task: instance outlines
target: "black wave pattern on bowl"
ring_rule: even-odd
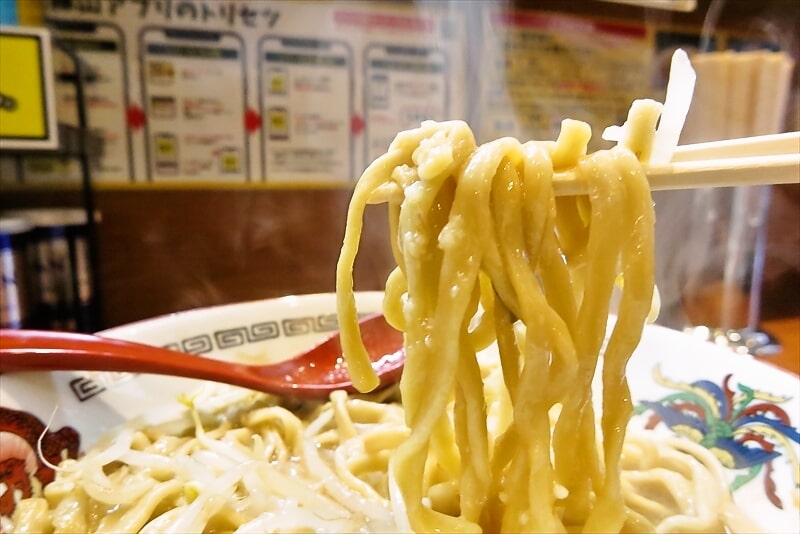
[[[165,348],[198,355],[207,354],[217,350],[225,350],[283,337],[294,337],[312,334],[321,334],[335,332],[339,326],[336,313],[329,313],[255,322],[240,326],[231,327],[195,335],[161,345]],[[134,377],[136,373],[108,372],[93,371],[74,375],[69,379],[69,388],[79,402],[84,402]]]
[[[177,341],[165,344],[163,347],[192,354],[203,354],[218,350],[222,350],[281,337],[291,337],[317,333],[326,333],[335,331],[338,327],[338,321],[335,313],[307,316],[259,322],[196,335]]]

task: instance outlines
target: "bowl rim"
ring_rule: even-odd
[[[327,292],[299,293],[291,293],[279,296],[259,298],[216,304],[212,304],[163,313],[149,317],[126,322],[96,331],[95,335],[109,335],[119,330],[133,328],[167,320],[182,318],[190,318],[194,315],[200,315],[211,312],[216,312],[249,306],[270,303],[278,304],[284,302],[291,302],[301,300],[326,299],[337,296],[335,291]],[[377,290],[357,290],[353,292],[357,299],[359,294],[378,295],[383,295],[385,291]]]

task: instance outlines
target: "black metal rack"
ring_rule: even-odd
[[[73,74],[59,76],[59,81],[73,84],[75,91],[75,101],[77,113],[77,125],[58,123],[59,146],[53,149],[23,149],[3,150],[3,155],[15,157],[18,178],[22,178],[24,171],[24,160],[28,157],[49,157],[74,158],[79,162],[81,178],[80,189],[80,204],[86,215],[86,236],[88,243],[90,279],[93,297],[88,304],[89,308],[77,319],[77,330],[88,332],[102,329],[102,320],[99,275],[99,260],[97,230],[97,213],[92,180],[92,170],[93,158],[99,158],[103,152],[103,141],[89,129],[85,97],[84,84],[92,80],[95,76],[68,44],[54,38],[51,45],[67,55],[73,65]],[[73,280],[72,292],[76,299],[78,294],[77,280]],[[16,208],[34,206],[21,206],[17,204]]]

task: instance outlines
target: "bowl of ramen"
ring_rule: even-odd
[[[387,472],[392,452],[408,436],[403,409],[396,392],[355,398],[337,394],[325,403],[299,403],[229,386],[188,379],[124,373],[59,372],[4,375],[0,384],[0,481],[4,529],[97,531],[236,531],[272,531],[312,528],[322,531],[386,531],[396,527]],[[700,530],[716,523],[709,518],[724,515],[734,531],[749,531],[750,521],[766,532],[798,531],[798,380],[792,375],[684,334],[656,326],[647,326],[627,369],[635,415],[629,423],[622,463],[623,494],[632,509],[649,511],[671,530]],[[103,335],[179,349],[206,357],[251,363],[268,363],[285,359],[337,328],[335,294],[316,294],[233,304],[172,314],[106,330]],[[488,399],[502,379],[494,345],[479,354]],[[444,489],[432,482],[425,497],[429,505],[457,515]],[[383,292],[357,292],[358,312],[381,311]],[[490,438],[498,436],[505,416],[496,401],[486,411]],[[657,456],[682,455],[700,458],[696,464],[653,460]]]
[[[128,373],[97,372],[7,373],[0,381],[0,485],[0,512],[5,527],[9,527],[12,516],[17,518],[15,529],[29,527],[32,532],[52,531],[54,527],[41,523],[27,524],[34,518],[52,515],[54,525],[59,521],[58,503],[47,514],[35,505],[26,513],[20,514],[18,503],[27,498],[45,495],[59,485],[58,464],[67,465],[94,447],[102,449],[134,429],[138,431],[166,423],[167,432],[184,433],[187,403],[205,417],[212,413],[223,414],[239,405],[253,407],[269,397],[245,389],[184,378]],[[158,317],[106,330],[100,335],[172,348],[197,355],[244,363],[270,363],[286,359],[337,329],[335,299],[332,293],[286,297],[197,309]],[[283,424],[276,416],[294,418],[293,412],[278,407],[281,401],[300,412],[311,407],[274,398],[266,403],[275,406],[272,415],[262,412],[272,423]],[[382,293],[362,292],[356,297],[363,312],[380,311]],[[114,496],[110,493],[97,502],[115,501],[114,508],[132,495],[134,503],[155,487],[143,492]],[[100,528],[102,520],[89,520],[71,524],[73,531],[87,532]],[[109,531],[138,530],[129,523],[117,523],[108,518],[101,526]],[[286,445],[301,436],[276,436],[283,444],[278,455],[298,452]],[[106,492],[119,482],[110,482],[104,477],[97,489]],[[197,473],[189,476],[198,483],[203,476]],[[135,450],[138,437],[126,444]],[[292,419],[299,424],[303,419]]]

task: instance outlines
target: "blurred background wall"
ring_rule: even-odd
[[[297,293],[333,291],[334,274],[352,182],[307,186],[287,184],[272,187],[248,186],[152,184],[144,181],[134,184],[94,184],[90,195],[100,219],[96,226],[97,277],[101,327],[108,327],[152,316],[202,306]],[[713,35],[729,31],[754,43],[765,42],[798,59],[798,28],[800,24],[800,3],[795,0],[727,0],[714,21],[707,20],[711,1],[698,0],[696,10],[687,13],[592,0],[567,2],[556,0],[533,0],[508,3],[505,7],[519,12],[564,15],[574,23],[564,28],[565,35],[580,34],[582,21],[629,24],[645,33],[652,44],[654,27],[689,36],[683,46],[689,48],[700,43],[703,25],[713,24]],[[767,254],[764,278],[762,314],[766,317],[800,314],[800,187],[793,185],[775,187],[769,213]],[[5,153],[0,171],[0,210],[42,206],[84,206],[86,197],[78,181],[65,185],[49,181],[32,186],[25,183],[26,163]],[[380,289],[393,264],[388,244],[385,207],[368,210],[363,241],[355,275],[356,289]],[[480,33],[473,33],[474,2],[404,3],[410,9],[466,10],[463,46],[469,51],[481,46]],[[476,105],[474,92],[477,80],[492,73],[474,55],[466,54],[466,79],[450,87],[465,103],[465,115]],[[627,73],[656,97],[663,95],[663,68],[654,44],[645,62],[650,68]],[[55,8],[45,6],[44,16],[92,18],[93,2],[58,2]],[[797,70],[784,129],[798,130]],[[592,66],[580,62],[580,50],[565,50],[577,82]],[[156,2],[135,2],[137,10],[146,4],[155,11]],[[363,163],[353,165],[353,175],[361,174]],[[131,77],[137,75],[136,67],[130,66]]]

